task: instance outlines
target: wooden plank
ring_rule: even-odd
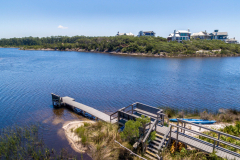
[[[62,97],[62,102],[68,105],[74,107],[72,108],[77,108],[88,113],[93,116],[98,118],[98,119],[102,120],[106,122],[110,122],[110,117],[109,115],[102,112],[91,107],[85,105],[78,102],[74,102],[76,101],[72,98],[70,97]],[[115,120],[112,120],[112,123],[116,123],[117,122],[116,118]]]

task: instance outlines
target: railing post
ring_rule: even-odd
[[[177,147],[178,140],[179,128],[179,120],[177,123],[177,131],[176,144],[176,149]]]
[[[155,125],[155,131],[156,131],[158,120],[158,116],[157,114],[157,119]]]
[[[186,124],[187,123],[183,122],[184,124],[184,132],[183,132],[185,135],[185,130]]]
[[[220,138],[220,133],[218,133],[218,141]],[[217,143],[217,146],[219,146],[219,140]]]
[[[118,123],[120,120],[120,112],[118,110]]]
[[[216,141],[214,139],[213,151],[214,152],[215,151],[215,147]]]
[[[171,138],[172,132],[171,134],[172,130],[172,125],[170,125],[170,135],[169,139],[170,137],[169,144],[171,143]]]
[[[164,114],[162,120],[162,124],[164,127]]]
[[[133,113],[133,104],[132,106],[132,115]]]

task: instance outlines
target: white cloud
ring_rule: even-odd
[[[61,25],[59,25],[58,28],[63,29],[67,29],[69,27],[65,27]]]

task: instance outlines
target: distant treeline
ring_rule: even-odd
[[[228,44],[222,41],[218,40],[197,40],[183,41],[183,43],[171,42],[167,42],[167,38],[157,37],[148,37],[144,36],[140,37],[122,36],[106,37],[95,37],[75,36],[71,37],[63,36],[53,36],[51,37],[45,37],[41,38],[37,37],[12,38],[8,39],[0,39],[0,46],[5,47],[21,47],[24,49],[33,49],[48,48],[61,50],[72,49],[82,49],[88,51],[92,50],[102,52],[110,52],[114,51],[126,53],[140,53],[159,54],[163,53],[178,54],[194,54],[200,50],[217,50],[221,49],[221,52],[210,52],[216,54],[240,54],[240,44]]]

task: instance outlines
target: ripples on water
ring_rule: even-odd
[[[17,49],[0,49],[0,128],[17,123],[22,123],[39,122],[47,126],[47,134],[51,135],[49,139],[49,143],[55,142],[56,129],[51,128],[53,124],[56,128],[60,128],[64,122],[76,119],[81,119],[81,117],[65,109],[58,110],[54,110],[51,105],[51,92],[64,96],[69,96],[82,103],[93,107],[108,113],[137,101],[143,103],[154,106],[166,106],[175,107],[180,109],[187,108],[191,109],[195,108],[202,109],[216,110],[220,108],[239,108],[240,96],[240,57],[212,58],[170,58],[128,57],[105,54],[78,52],[42,51],[21,51]],[[59,134],[57,139],[61,139],[61,134]]]

